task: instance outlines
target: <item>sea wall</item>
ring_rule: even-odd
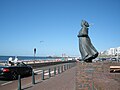
[[[60,64],[67,63],[75,63],[77,61],[72,60],[70,61],[63,61],[53,62],[49,62],[37,63],[31,63],[26,65],[28,65],[32,66],[34,68],[47,66]]]

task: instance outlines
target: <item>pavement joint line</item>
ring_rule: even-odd
[[[1,84],[1,86],[4,86],[13,82],[14,81],[11,81]]]

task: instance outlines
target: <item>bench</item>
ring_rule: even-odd
[[[120,66],[110,66],[110,72],[113,73],[120,73]]]

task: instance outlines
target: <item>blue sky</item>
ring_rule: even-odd
[[[37,48],[37,56],[47,56],[52,55],[61,56],[63,52],[67,55],[72,56],[78,56],[80,55],[79,51],[77,34],[81,28],[80,24],[82,19],[83,19],[87,21],[92,25],[89,27],[89,35],[93,44],[99,52],[107,49],[111,47],[116,47],[120,46],[120,11],[119,13],[120,7],[120,0],[0,0],[0,55],[33,55],[33,48]]]

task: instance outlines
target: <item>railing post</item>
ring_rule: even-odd
[[[54,67],[54,75],[56,75],[56,67]]]
[[[71,62],[71,69],[73,65]]]
[[[71,68],[71,62],[70,64],[70,68],[69,69]]]
[[[60,67],[58,65],[58,74],[60,74]]]
[[[64,65],[64,69],[66,72],[66,65]]]
[[[21,90],[21,78],[19,74],[18,77],[18,90]]]
[[[66,65],[66,71],[67,69],[67,63]]]
[[[70,70],[71,66],[69,63],[69,68]]]
[[[67,70],[68,68],[68,63],[67,65]]]
[[[32,71],[32,84],[35,84],[35,80],[34,71]]]
[[[61,66],[61,72],[63,72],[63,66]]]
[[[44,80],[44,70],[42,70],[42,80]]]
[[[51,72],[50,67],[48,71],[49,73],[49,79],[51,76]]]

